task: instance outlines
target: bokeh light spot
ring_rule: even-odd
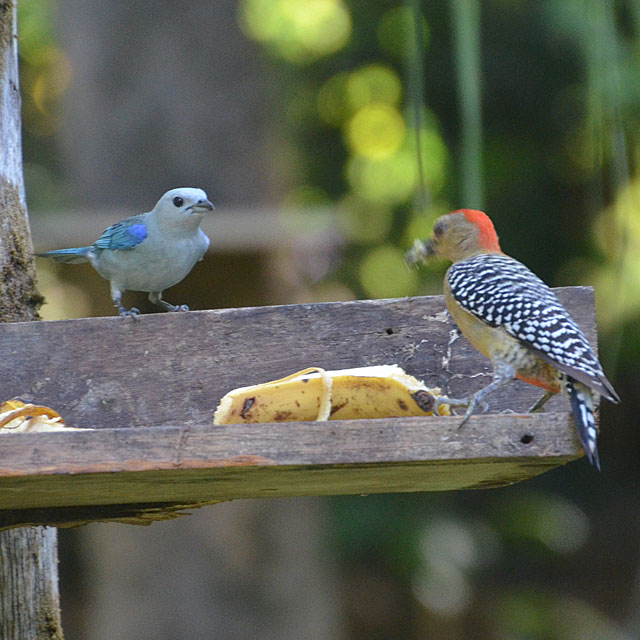
[[[351,33],[351,15],[341,0],[244,0],[241,6],[240,21],[242,27],[249,37],[271,46],[272,51],[289,62],[298,63],[310,62],[322,57],[335,53],[346,45]]]
[[[395,205],[406,201],[411,196],[416,180],[416,160],[407,153],[399,153],[389,157],[380,159],[371,159],[360,156],[354,156],[349,159],[346,166],[346,176],[354,192],[365,199],[389,205]]]
[[[356,110],[374,102],[383,103],[394,105],[398,103],[402,94],[401,82],[396,72],[388,67],[378,64],[374,64],[361,68],[349,75],[346,85],[347,98],[352,108]]]
[[[394,108],[384,104],[373,104],[360,109],[354,116],[348,126],[347,136],[349,145],[357,154],[374,159],[384,158],[394,154],[403,143],[405,132],[405,127],[403,119],[399,112]]]
[[[359,272],[361,284],[367,296],[374,298],[400,297],[408,295],[414,292],[417,286],[417,276],[415,272],[408,270],[404,263],[402,250],[392,245],[384,245],[374,249],[366,255],[360,265]]]

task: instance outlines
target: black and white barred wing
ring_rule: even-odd
[[[618,401],[617,394],[606,378],[597,357],[583,332],[547,285],[524,265],[516,260],[503,254],[480,254],[454,264],[449,270],[448,281],[454,298],[464,309],[491,326],[504,328],[508,333],[533,350],[538,356],[554,365],[560,370],[589,386],[609,400]]]

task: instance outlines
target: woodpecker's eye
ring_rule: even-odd
[[[172,203],[173,201],[174,206],[178,207],[178,208],[182,206],[184,203],[183,197],[177,196],[175,197],[174,197]]]
[[[442,236],[445,230],[445,225],[444,221],[440,221],[435,224],[433,229],[433,233],[436,238],[438,238]]]

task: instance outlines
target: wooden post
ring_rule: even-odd
[[[36,320],[40,298],[36,290],[23,182],[16,14],[16,4],[10,0],[0,5],[0,322]],[[0,533],[0,637],[4,640],[41,640],[62,639],[59,604],[57,565],[57,533],[55,528],[46,527],[19,528]]]

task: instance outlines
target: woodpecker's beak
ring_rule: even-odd
[[[428,239],[422,243],[423,259],[427,259],[436,255],[436,247],[433,239]]]
[[[431,257],[435,255],[435,248],[432,240],[430,239],[423,241],[417,238],[410,249],[404,254],[404,262],[409,267],[415,266],[417,264],[426,262]]]
[[[203,213],[207,211],[213,211],[215,208],[213,204],[209,200],[205,199],[200,199],[194,204],[189,207],[188,208],[197,213],[201,212]]]

